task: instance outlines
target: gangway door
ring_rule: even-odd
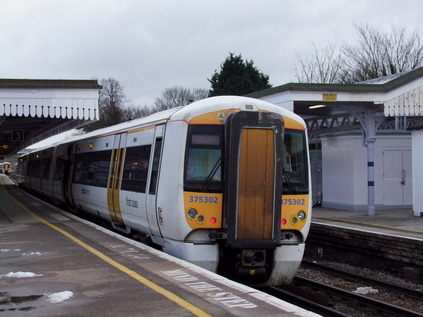
[[[226,158],[231,158],[225,160],[225,176],[227,183],[225,190],[225,215],[228,233],[228,243],[233,247],[253,246],[260,247],[275,247],[279,241],[282,188],[282,165],[283,121],[281,117],[275,114],[243,111],[231,115],[228,119],[226,129]]]

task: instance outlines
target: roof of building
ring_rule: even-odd
[[[340,91],[347,92],[387,92],[413,81],[423,76],[423,67],[411,71],[385,76],[367,81],[350,84],[304,83],[290,83],[262,90],[248,94],[247,96],[255,98],[259,98],[287,91],[317,91],[340,92]]]
[[[98,120],[98,102],[100,86],[96,80],[33,79],[0,79],[0,156],[8,156],[29,145],[51,136],[71,129],[80,127],[92,121]]]

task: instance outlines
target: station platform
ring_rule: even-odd
[[[312,223],[318,223],[336,225],[348,228],[363,230],[370,232],[380,233],[394,235],[400,237],[418,239],[423,240],[423,217],[414,216],[412,209],[399,209],[377,210],[376,211],[374,216],[368,216],[367,211],[354,211],[338,210],[319,207],[314,207],[312,211]]]
[[[8,177],[0,173],[0,316],[7,316],[269,316],[319,316],[249,287],[234,282],[184,261],[174,258],[145,245],[121,236],[64,212],[29,195],[13,184]]]

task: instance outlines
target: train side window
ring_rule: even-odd
[[[49,176],[51,160],[51,158],[47,157],[48,158],[43,158],[41,161],[42,179],[47,180]]]
[[[126,153],[124,167],[123,172],[121,189],[130,191],[137,192],[145,193],[148,171],[151,148],[151,145],[146,145],[144,146],[131,147],[126,149]]]
[[[56,164],[54,173],[53,178],[54,181],[61,181],[63,178],[64,168],[65,164],[66,156],[60,155],[56,157]]]
[[[40,161],[41,160],[37,159],[35,155],[32,155],[28,160],[28,170],[27,175],[30,177],[37,178],[41,178],[41,174]]]
[[[107,151],[103,151],[83,153],[78,154],[76,158],[75,183],[88,185],[107,188],[107,184],[112,150]]]
[[[149,193],[153,195],[157,193],[156,192],[158,173],[160,160],[162,145],[162,138],[156,139],[152,168],[152,171],[150,184]]]
[[[29,157],[28,159],[27,176],[32,177],[36,176],[35,175],[34,170],[35,172],[34,164],[35,166],[33,159],[32,161],[32,157]]]

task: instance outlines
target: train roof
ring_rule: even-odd
[[[81,135],[74,136],[42,148],[34,149],[31,153],[42,151],[59,145],[106,135],[114,134],[128,130],[132,130],[150,124],[156,124],[170,120],[181,120],[189,122],[192,118],[204,113],[222,110],[243,108],[247,109],[252,107],[255,110],[264,110],[278,113],[297,121],[305,127],[307,127],[301,117],[288,110],[265,101],[248,97],[232,96],[219,96],[204,99],[182,106],[166,110],[152,114],[146,117],[139,118],[108,127],[103,128]]]
[[[265,101],[248,97],[232,96],[219,96],[217,97],[212,97],[200,100],[181,108],[172,115],[172,120],[182,120],[189,121],[193,118],[204,113],[228,109],[233,109],[254,110],[254,111],[261,110],[274,112],[299,122],[301,124],[306,128],[306,124],[302,118],[291,111],[288,110],[281,107]]]

